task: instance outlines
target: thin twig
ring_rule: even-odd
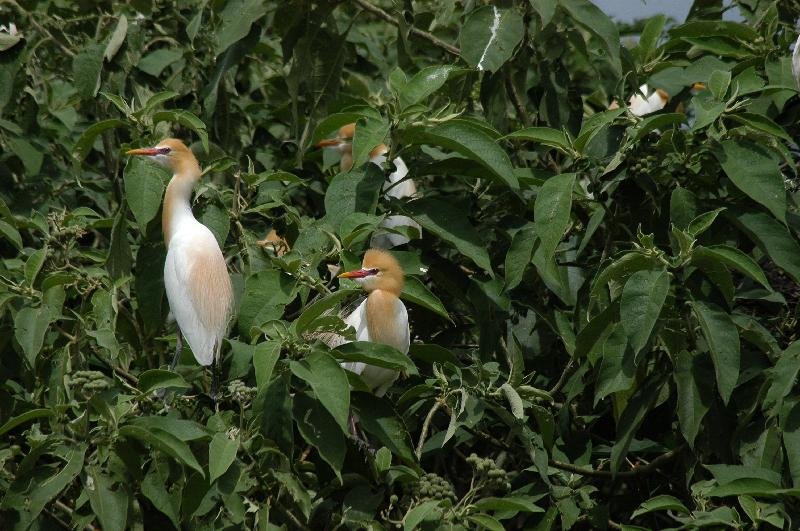
[[[417,447],[415,452],[417,459],[421,459],[422,448],[426,439],[430,424],[435,413],[443,406],[445,402],[443,398],[439,398],[435,403],[428,413],[424,421],[418,442]]]
[[[551,396],[558,392],[565,383],[568,376],[571,371],[575,361],[572,359],[568,362],[555,385],[547,392]]]
[[[548,464],[552,467],[586,476],[602,478],[617,478],[634,477],[648,474],[653,472],[660,466],[673,458],[685,449],[685,445],[681,445],[657,457],[652,461],[646,465],[633,467],[631,470],[617,472],[616,474],[609,471],[603,470],[589,469],[571,464],[562,462],[555,460],[550,460]]]
[[[427,40],[436,46],[456,56],[460,56],[460,49],[443,41],[432,34],[410,25],[407,25],[408,28],[411,33]],[[354,0],[354,2],[365,10],[375,15],[385,21],[399,27],[401,26],[400,22],[394,17],[385,11],[365,0]]]
[[[54,503],[55,506],[62,511],[70,515],[71,520],[73,515],[74,511],[75,510],[64,503],[57,499]],[[98,529],[90,523],[89,523],[84,526],[85,531],[98,531]],[[69,529],[72,527],[67,524],[65,527]]]
[[[293,514],[289,509],[285,507],[280,503],[276,502],[274,506],[283,514],[283,516],[290,520],[291,523],[294,528],[299,529],[303,531],[310,531],[310,528],[303,524],[296,515]]]
[[[505,85],[506,91],[511,100],[519,119],[526,128],[530,125],[530,118],[525,107],[525,104],[512,80],[510,75],[505,76]]]

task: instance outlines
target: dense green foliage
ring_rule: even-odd
[[[12,1],[0,3],[0,21],[18,30],[0,30],[0,309],[0,526],[5,529],[244,528],[538,528],[796,528],[800,521],[800,401],[795,380],[800,367],[800,343],[796,343],[800,259],[796,138],[799,104],[789,56],[798,12],[790,1],[738,0],[743,22],[722,21],[721,0],[697,0],[686,23],[657,17],[622,32],[588,0],[482,2],[205,0],[106,2]],[[207,171],[194,199],[194,212],[216,235],[229,262],[238,303],[223,360],[224,390],[217,409],[208,397],[209,375],[186,352],[175,373],[164,370],[176,342],[161,278],[164,256],[159,211],[167,175],[153,164],[124,157],[124,149],[151,145],[169,134],[190,142]],[[355,267],[384,215],[404,213],[421,223],[423,235],[395,252],[405,268],[413,342],[409,361],[392,348],[356,343],[329,351],[312,332],[342,327],[331,312],[357,293],[333,280],[328,266]],[[408,165],[421,197],[400,201],[381,196],[382,174],[366,157],[371,148],[384,140]],[[349,359],[368,360],[406,373],[380,400],[337,364]],[[313,149],[314,143],[357,120],[353,171],[339,174],[337,154]],[[672,95],[666,109],[643,118],[608,104],[627,101],[643,81]],[[348,438],[347,409],[357,411],[375,454]],[[274,227],[293,248],[281,257],[261,241]]]

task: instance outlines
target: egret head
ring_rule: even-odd
[[[133,155],[144,156],[158,164],[171,170],[176,174],[195,173],[198,178],[200,174],[200,169],[196,158],[192,152],[182,141],[172,138],[166,138],[153,147],[133,149],[126,152],[129,155]]]
[[[362,268],[340,274],[338,278],[350,278],[361,284],[366,291],[381,290],[387,291],[399,296],[404,282],[404,273],[399,263],[393,255],[386,250],[370,249],[365,254],[362,263]]]

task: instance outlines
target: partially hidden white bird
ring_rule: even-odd
[[[182,351],[182,335],[186,339],[197,362],[205,367],[213,364],[212,397],[216,399],[219,385],[220,352],[233,306],[232,286],[223,254],[212,232],[193,216],[190,201],[193,187],[200,180],[201,170],[196,157],[181,140],[167,138],[153,147],[128,150],[127,155],[143,156],[171,170],[174,174],[166,189],[163,203],[162,226],[167,253],[164,269],[164,282],[169,305],[178,325],[176,350],[170,368],[174,370]]]
[[[412,227],[421,235],[421,226],[408,216],[400,215],[389,215],[380,223],[379,229],[372,237],[370,244],[372,248],[388,249],[408,243],[411,239],[403,234],[391,230],[406,227]],[[397,169],[389,174],[388,180],[383,187],[384,196],[398,199],[413,198],[417,196],[417,189],[413,179],[406,179],[408,168],[402,158],[397,157],[392,161]],[[315,147],[326,148],[334,148],[341,154],[340,165],[341,171],[345,172],[350,170],[353,164],[352,147],[352,141],[355,134],[356,124],[352,123],[344,125],[340,128],[336,137],[318,142]],[[386,161],[389,148],[384,144],[380,144],[369,152],[369,161],[381,168]]]
[[[628,107],[632,114],[640,117],[663,109],[669,100],[669,94],[665,91],[661,89],[657,89],[651,93],[647,84],[644,84],[639,87],[639,91],[629,98]],[[614,101],[609,106],[610,109],[619,108],[618,102]]]
[[[339,278],[355,279],[368,294],[365,300],[351,313],[344,318],[344,322],[355,329],[357,341],[365,341],[389,345],[407,355],[410,344],[410,332],[406,307],[399,297],[404,283],[403,270],[395,257],[385,250],[371,249],[365,253],[361,268],[340,274]],[[361,376],[363,380],[377,396],[383,396],[400,374],[395,370],[374,366],[361,362],[343,362],[342,367]],[[332,348],[347,342],[342,336],[336,335],[324,339]]]

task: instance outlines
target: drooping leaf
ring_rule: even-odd
[[[123,172],[126,200],[142,232],[146,229],[148,222],[154,218],[159,209],[165,188],[163,179],[164,173],[157,165],[142,158],[133,156],[129,158]]]
[[[638,354],[646,344],[659,317],[670,287],[670,275],[665,269],[637,271],[629,277],[623,289],[620,305],[620,319],[634,353]]]
[[[461,57],[471,66],[480,71],[496,72],[505,62],[509,60],[524,34],[524,25],[522,17],[515,9],[505,9],[494,6],[484,6],[470,13],[461,29],[459,36],[461,47]]]
[[[343,432],[347,432],[347,425],[350,403],[350,389],[344,369],[334,359],[330,354],[318,350],[311,353],[306,359],[306,363],[292,362],[291,367],[293,374],[306,381],[312,388],[316,397],[339,425]]]
[[[208,464],[209,475],[207,480],[212,483],[226,472],[236,458],[240,443],[239,438],[235,436],[231,437],[228,433],[223,432],[219,432],[214,435],[209,445]]]
[[[738,331],[729,314],[714,306],[701,301],[693,301],[692,307],[708,345],[714,365],[718,390],[724,403],[727,403],[738,381],[741,363],[741,357]]]

